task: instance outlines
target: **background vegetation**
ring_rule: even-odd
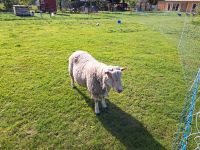
[[[2,0],[3,3],[6,9],[8,10],[12,9],[13,5],[19,4],[23,5],[34,4],[35,0]]]

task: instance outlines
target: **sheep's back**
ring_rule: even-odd
[[[80,85],[84,86],[88,86],[87,87],[91,94],[95,97],[102,97],[102,96],[104,92],[102,89],[102,82],[105,68],[107,68],[107,65],[96,60],[96,59],[86,52],[80,51],[78,51],[72,54],[73,60],[73,73],[75,81]]]
[[[86,52],[82,51],[77,51],[73,53],[71,57],[72,57],[73,61],[73,72],[74,80],[79,84],[83,86],[86,86],[86,79],[89,73],[91,72],[90,65],[91,64],[96,61],[91,55]]]

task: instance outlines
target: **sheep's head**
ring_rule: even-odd
[[[106,85],[112,88],[119,93],[121,93],[123,90],[121,83],[121,75],[122,71],[126,69],[127,68],[115,67],[111,67],[105,70],[106,77],[105,80],[105,83]]]

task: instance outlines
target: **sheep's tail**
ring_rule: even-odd
[[[73,57],[71,55],[69,58],[69,62],[68,71],[70,76],[73,76]]]

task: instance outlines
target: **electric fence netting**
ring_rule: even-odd
[[[200,27],[199,25],[195,25],[195,20],[194,22],[195,17],[189,16],[187,13],[184,20],[184,23],[178,46],[178,49],[180,57],[182,64],[184,75],[185,80],[188,87],[190,86],[185,98],[184,107],[180,117],[180,119],[178,127],[178,131],[175,135],[175,137],[173,143],[173,149],[196,149],[200,150],[200,110],[199,95],[200,73]]]
[[[143,24],[148,24],[153,30],[162,34],[168,39],[172,41],[177,46],[180,62],[182,66],[183,77],[188,91],[185,95],[184,104],[182,112],[176,112],[180,117],[177,131],[174,131],[174,135],[173,140],[172,149],[177,150],[193,149],[200,150],[200,92],[199,88],[200,80],[200,22],[195,20],[200,20],[199,16],[187,13],[177,13],[166,12],[162,13],[138,13],[138,15],[147,15],[145,16],[151,15],[152,20],[147,19],[142,21],[138,16],[138,21]],[[153,19],[152,15],[156,17],[161,16],[159,21],[155,22],[156,19]],[[181,98],[180,101],[184,101]],[[177,28],[173,27],[176,26]]]

